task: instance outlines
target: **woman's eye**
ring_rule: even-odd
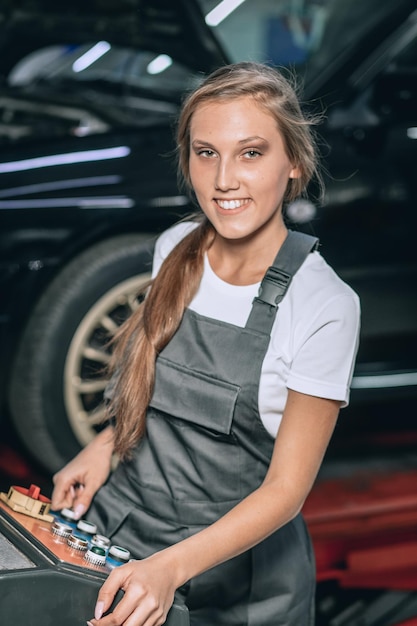
[[[197,154],[200,156],[206,157],[209,158],[214,156],[214,151],[210,149],[200,149]]]
[[[249,150],[245,152],[245,156],[249,159],[253,159],[259,156],[260,156],[261,153],[259,151],[255,150]]]

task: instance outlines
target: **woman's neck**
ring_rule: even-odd
[[[274,238],[266,240],[258,237],[255,241],[239,240],[226,240],[216,234],[212,244],[208,251],[208,259],[212,270],[221,279],[231,284],[240,286],[254,284],[261,281],[266,271],[272,264],[288,233],[287,228],[283,225]]]

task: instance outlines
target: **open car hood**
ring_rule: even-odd
[[[91,0],[74,0],[66,5],[55,0],[0,0],[0,72],[4,77],[23,54],[28,54],[41,45],[52,45],[66,40],[72,44],[80,44],[103,40],[116,44],[158,51],[163,47],[167,54],[196,71],[207,72],[227,61],[226,56],[207,25],[198,5],[191,0]]]

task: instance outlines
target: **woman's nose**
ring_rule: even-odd
[[[239,186],[238,175],[235,166],[229,160],[220,159],[217,167],[216,174],[215,185],[216,189],[224,191],[232,189],[237,189]]]

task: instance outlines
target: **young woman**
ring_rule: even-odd
[[[317,474],[341,406],[347,403],[358,337],[359,305],[357,297],[319,255],[313,239],[287,230],[283,215],[284,204],[301,195],[317,169],[310,121],[303,116],[293,88],[279,72],[262,64],[240,63],[218,69],[185,100],[177,128],[180,169],[201,210],[201,217],[174,225],[157,240],[154,262],[154,278],[143,304],[122,329],[114,355],[114,377],[108,392],[109,413],[115,421],[54,478],[53,508],[73,506],[79,517],[90,507],[89,515],[116,544],[129,546],[137,560],[114,570],[101,588],[92,625],[156,626],[164,623],[176,591],[188,605],[192,626],[307,626],[313,624],[315,571],[311,545],[300,512]],[[125,595],[111,614],[104,616],[119,588]],[[119,453],[121,461],[109,479],[112,452]]]

